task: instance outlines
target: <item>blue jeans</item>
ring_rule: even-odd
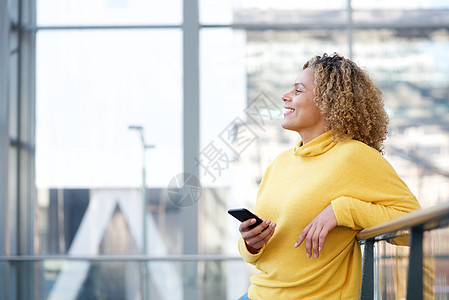
[[[248,297],[248,293],[246,293],[237,300],[252,300]]]

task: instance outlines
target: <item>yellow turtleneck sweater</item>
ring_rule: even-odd
[[[249,296],[251,300],[270,299],[346,299],[358,299],[360,290],[361,272],[361,259],[360,248],[355,238],[357,231],[373,226],[419,208],[417,200],[387,161],[374,149],[361,142],[352,140],[336,142],[331,133],[327,132],[301,147],[301,142],[295,147],[280,154],[268,168],[261,183],[254,212],[264,219],[269,219],[277,223],[274,235],[255,256],[248,251],[244,242],[240,237],[239,250],[244,260],[256,266],[261,272],[251,278]],[[318,258],[306,258],[305,241],[296,249],[294,245],[302,230],[331,202],[338,223],[337,227],[330,231]]]

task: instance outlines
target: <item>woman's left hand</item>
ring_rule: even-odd
[[[313,219],[303,230],[294,246],[298,248],[305,239],[306,241],[306,249],[307,257],[310,258],[311,257],[311,253],[313,250],[315,258],[319,257],[319,253],[323,248],[325,239],[329,231],[337,226],[337,221],[335,215],[333,211],[332,204],[330,204]]]

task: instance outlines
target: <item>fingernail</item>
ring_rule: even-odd
[[[307,258],[310,258],[311,256],[308,252],[307,254]]]
[[[250,222],[252,224],[256,222],[256,219],[251,219]]]
[[[297,247],[298,246],[298,242],[297,241],[294,245],[294,247]]]
[[[317,258],[318,257],[317,253],[314,253],[314,257]]]
[[[320,253],[322,251],[322,247],[320,245],[319,249]]]

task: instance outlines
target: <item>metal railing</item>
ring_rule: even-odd
[[[379,225],[368,228],[361,231],[357,234],[357,239],[364,245],[361,295],[360,300],[370,300],[374,299],[374,246],[375,242],[382,241],[394,242],[395,238],[402,237],[408,237],[408,244],[410,248],[409,263],[407,278],[407,300],[416,299],[423,299],[423,232],[438,229],[449,225],[449,201],[430,208],[422,209],[415,211]]]
[[[132,254],[133,255],[60,255],[56,255],[16,256],[0,256],[0,262],[6,262],[10,263],[19,262],[42,262],[48,260],[78,261],[99,262],[118,262],[116,261],[125,262],[180,262],[205,261],[203,262],[212,261],[242,261],[242,257],[231,255],[162,255],[158,256],[154,255],[136,255]]]

